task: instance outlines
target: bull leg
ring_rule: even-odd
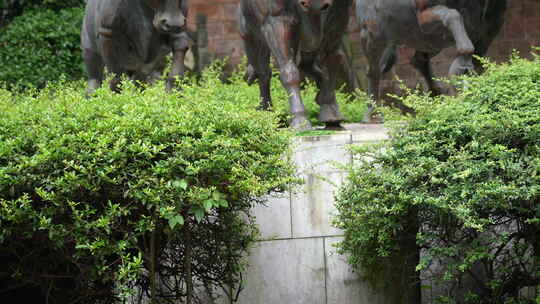
[[[480,56],[481,57],[485,56],[490,45],[493,39],[489,39],[489,41],[488,42],[484,41],[479,41],[475,42],[475,50],[474,55]],[[475,58],[473,58],[473,63],[475,70],[478,74],[483,72],[483,68],[480,62]]]
[[[87,96],[91,94],[99,87],[100,87],[103,79],[103,71],[104,65],[103,61],[99,55],[99,54],[89,49],[84,48],[83,51],[83,57],[86,68],[88,75],[87,88],[86,92]]]
[[[380,105],[379,87],[380,83],[381,74],[379,70],[379,66],[376,62],[371,63],[376,59],[368,59],[369,63],[368,64],[367,79],[368,77],[368,93],[372,100],[372,101],[368,102],[367,109],[362,120],[363,123],[369,123],[373,122],[372,120],[372,116],[375,110],[375,107]]]
[[[474,42],[475,50],[474,54],[482,57],[485,56],[490,46],[497,35],[500,31],[503,24],[503,20],[501,15],[500,18],[497,18],[498,21],[490,20],[486,20],[484,26],[487,26],[487,28],[482,28],[483,35]],[[475,67],[476,72],[480,73],[483,72],[483,68],[476,58],[473,58],[473,63]],[[507,3],[501,1],[501,5],[505,8]]]
[[[384,38],[380,39],[375,39],[371,34],[364,31],[362,34],[362,47],[367,58],[368,67],[367,72],[368,87],[367,90],[372,101],[368,102],[367,109],[361,122],[368,123],[373,122],[372,117],[375,111],[375,107],[380,105],[379,86],[382,72],[381,69],[381,59],[386,47],[384,43]]]
[[[500,29],[500,27],[498,27],[494,29],[490,29],[489,35],[480,39],[479,40],[474,42],[475,48],[474,56],[475,55],[479,56],[483,58],[486,54],[490,46]],[[481,73],[483,72],[483,68],[479,61],[475,58],[473,58],[473,62],[476,72]]]
[[[182,50],[175,50],[173,54],[173,58],[172,62],[171,69],[167,78],[166,83],[166,91],[171,92],[173,88],[178,86],[177,79],[178,77],[182,77],[185,73],[185,68],[184,64],[185,54],[188,49]]]
[[[270,59],[270,51],[267,46],[251,37],[246,37],[244,40],[245,47],[249,65],[246,74],[248,83],[251,84],[257,78],[260,92],[260,109],[265,110],[270,110],[272,106],[270,91],[271,73],[269,57]]]
[[[185,73],[185,55],[190,46],[194,44],[191,38],[185,33],[179,33],[181,34],[172,35],[171,37],[172,41],[173,57],[171,69],[166,82],[166,88],[167,92],[171,91],[173,87],[177,86],[177,77],[183,77]]]
[[[280,78],[283,85],[289,95],[290,110],[293,116],[290,124],[293,129],[311,129],[311,125],[308,121],[305,108],[300,95],[300,81],[301,79],[299,70],[294,61],[297,49],[297,41],[293,34],[293,20],[286,17],[270,17],[262,27],[262,33],[269,48],[272,54],[276,60],[280,71]]]
[[[457,10],[441,5],[438,5],[433,7],[424,9],[417,12],[417,16],[420,27],[424,30],[429,31],[430,27],[436,26],[441,23],[451,32],[456,43],[456,47],[459,55],[452,64],[449,71],[449,76],[465,74],[465,72],[473,69],[472,60],[472,55],[474,52],[474,47],[465,29],[463,19],[461,15]]]
[[[435,55],[424,52],[416,51],[411,61],[411,63],[422,75],[426,81],[429,89],[435,97],[442,94],[439,87],[438,87],[433,79],[433,74],[430,62],[430,59]]]
[[[320,108],[319,116],[318,117],[319,121],[323,122],[328,126],[334,127],[339,125],[344,119],[339,110],[339,107],[336,100],[335,91],[336,84],[335,77],[331,71],[330,66],[336,66],[342,64],[342,58],[338,52],[334,52],[336,53],[331,55],[324,61],[322,68],[315,62],[310,62],[309,65],[302,69],[309,76],[314,79],[319,90],[316,97],[316,101]]]
[[[145,81],[149,83],[149,84],[153,84],[155,83],[162,78],[164,70],[165,70],[167,64],[166,57],[163,57],[159,59],[159,60],[148,75],[145,76]]]
[[[99,42],[98,44],[101,49],[101,52],[104,63],[110,73],[113,73],[114,77],[110,82],[110,89],[115,92],[121,91],[119,87],[121,79],[121,75],[125,72],[117,62],[118,58],[121,58],[119,54],[123,54],[125,50],[117,50],[113,42],[112,30],[104,27],[99,28],[99,34],[98,36]]]

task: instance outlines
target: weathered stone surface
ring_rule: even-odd
[[[338,188],[343,183],[344,172],[338,171],[336,172],[319,172],[319,174],[307,174],[304,180],[303,191],[298,193],[293,194],[291,202],[292,226],[292,234],[294,238],[304,237],[331,236],[339,235],[342,233],[339,229],[332,227],[331,222],[334,214],[336,213],[334,195]]]
[[[347,124],[343,126],[352,132],[352,143],[356,144],[364,142],[375,142],[384,140],[389,139],[388,133],[388,129],[382,124]]]
[[[325,279],[324,258],[323,239],[319,238],[267,241],[259,243],[257,247],[253,249],[248,259],[250,266],[245,277],[245,287],[240,296],[239,304],[272,304],[276,303],[313,304],[325,304]]]
[[[296,149],[294,155],[294,162],[298,165],[300,174],[306,174],[314,172],[321,173],[319,172],[334,171],[336,170],[336,164],[349,164],[351,161],[351,155],[347,148],[352,142],[351,139],[351,133],[347,131],[331,135],[317,136],[311,136],[297,137],[295,141]]]
[[[345,256],[336,253],[336,248],[332,245],[342,240],[342,237],[331,237],[325,239],[326,277],[327,303],[352,304],[385,304],[384,298],[382,294],[377,295],[367,282],[362,279],[359,274],[352,272],[351,268],[348,264]]]
[[[259,225],[263,241],[259,242],[247,259],[249,266],[244,275],[245,285],[239,300],[239,304],[272,304],[276,303],[313,304],[386,304],[387,294],[376,295],[366,282],[362,281],[351,269],[344,257],[337,254],[331,244],[338,241],[342,232],[331,225],[332,216],[336,213],[334,195],[344,180],[346,172],[336,167],[333,163],[350,164],[353,158],[347,149],[356,133],[365,133],[358,143],[365,144],[386,138],[385,131],[380,125],[365,127],[361,127],[329,136],[303,137],[296,139],[297,146],[295,160],[300,168],[299,175],[304,177],[305,181],[298,191],[291,194],[269,198],[267,206],[257,206],[252,210]],[[230,303],[222,298],[217,304]]]
[[[261,239],[265,240],[272,239],[292,238],[291,217],[291,197],[289,192],[284,194],[278,194],[268,197],[266,205],[257,205],[252,209],[252,213],[256,218],[256,222],[260,228]]]

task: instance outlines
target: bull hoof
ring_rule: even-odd
[[[100,87],[101,83],[101,82],[95,79],[91,79],[89,80],[88,81],[87,88],[85,92],[85,98],[90,98],[99,87]]]
[[[338,124],[344,120],[344,118],[340,112],[339,111],[337,104],[333,103],[329,104],[324,104],[320,105],[320,110],[318,118],[318,120],[327,124]]]
[[[88,99],[92,97],[93,94],[94,96],[95,91],[96,90],[87,88],[85,91],[85,96],[84,94],[85,99]]]
[[[295,114],[290,123],[290,127],[295,130],[298,131],[302,131],[311,130],[312,128],[311,124],[304,114],[303,113],[301,114]]]
[[[435,97],[443,95],[443,91],[446,89],[439,84],[435,84],[430,88],[431,96]]]
[[[272,109],[272,103],[268,101],[261,101],[260,105],[255,109],[259,110],[266,111],[271,111]]]
[[[474,66],[471,55],[461,55],[457,57],[456,57],[452,63],[449,70],[449,75],[452,76],[457,75],[461,75],[474,71]]]
[[[325,130],[330,130],[339,131],[344,130],[346,129],[342,126],[341,126],[340,122],[329,122],[325,123]]]
[[[167,93],[171,93],[173,90],[174,89],[178,89],[179,87],[179,85],[175,78],[167,78],[165,84],[165,90]]]
[[[364,114],[361,122],[364,123],[371,123],[371,117],[374,111],[373,107],[368,105],[368,106],[365,113]]]
[[[361,122],[363,123],[370,124],[382,123],[384,122],[384,118],[381,114],[375,113],[374,108],[372,107],[368,107],[368,108],[364,114],[363,118]]]
[[[121,80],[118,78],[116,77],[112,79],[109,84],[110,90],[116,93],[120,93],[121,92],[120,83],[121,85]]]
[[[255,81],[257,79],[255,71],[252,65],[248,65],[245,72],[244,76],[244,80],[246,81],[248,85],[252,85]]]
[[[90,88],[90,87],[86,89],[85,92],[85,98],[88,99],[95,93],[96,89],[92,88]]]

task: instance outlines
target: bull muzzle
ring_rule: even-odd
[[[332,6],[333,2],[333,0],[299,0],[298,2],[302,10],[306,11],[317,12],[324,12],[328,10]]]
[[[162,16],[156,20],[155,19],[154,25],[156,28],[158,30],[165,33],[178,33],[183,31],[186,24],[186,21],[184,16],[182,15],[178,15],[174,17],[164,16]]]

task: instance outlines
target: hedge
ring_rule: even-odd
[[[81,6],[56,11],[51,9],[37,9],[28,11],[12,20],[8,25],[0,29],[0,62],[2,66],[0,70],[0,82],[10,87],[44,87],[47,82],[58,80],[62,78],[73,79],[81,79],[84,75],[84,69],[80,44],[80,32],[84,10]]]
[[[69,303],[74,300],[86,303],[111,303],[127,297],[139,296],[157,299],[181,299],[188,303],[196,297],[197,284],[206,286],[210,290],[226,285],[238,286],[241,282],[242,257],[256,238],[256,230],[248,210],[266,194],[284,191],[297,182],[289,155],[290,132],[278,129],[279,117],[271,112],[259,111],[245,100],[247,90],[232,90],[219,80],[215,71],[209,70],[198,85],[195,81],[184,81],[182,91],[166,95],[162,84],[142,90],[126,81],[121,94],[115,94],[106,88],[100,89],[90,99],[85,99],[82,82],[63,82],[51,84],[44,89],[19,92],[0,90],[0,170],[0,282],[40,287],[53,303]]]
[[[445,291],[440,299],[447,303],[512,303],[532,301],[519,297],[521,288],[540,286],[540,58],[535,55],[531,61],[514,56],[508,63],[498,64],[485,61],[486,72],[482,76],[466,76],[459,82],[464,86],[458,96],[434,98],[423,94],[412,94],[404,98],[404,102],[417,108],[418,117],[394,125],[391,140],[376,149],[355,148],[358,161],[350,170],[346,185],[340,191],[337,197],[339,214],[336,225],[344,230],[345,237],[340,246],[341,251],[350,255],[349,261],[356,269],[365,271],[377,282],[377,274],[397,271],[396,261],[416,261],[412,265],[413,275],[407,277],[406,286],[420,287],[419,275],[421,270],[425,290],[433,288]]]

